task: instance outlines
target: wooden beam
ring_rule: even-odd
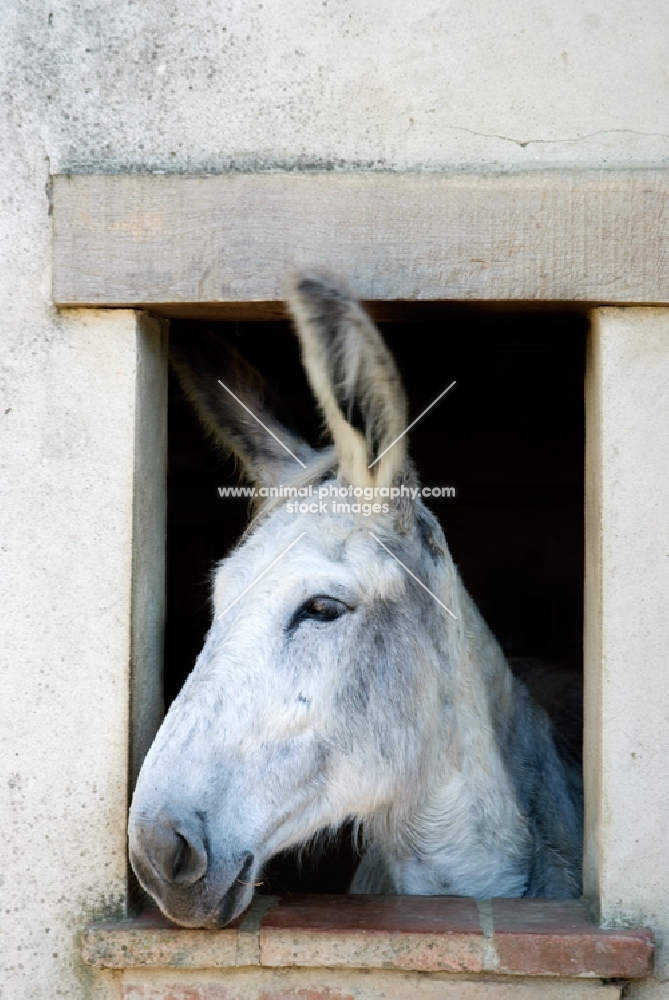
[[[59,307],[96,306],[153,308],[166,314],[243,317],[252,315],[281,316],[282,285],[291,269],[325,268],[345,277],[357,295],[371,302],[457,300],[463,301],[621,303],[669,303],[669,171],[653,170],[572,172],[563,170],[504,175],[478,174],[248,174],[190,177],[171,175],[78,175],[53,178],[53,299]]]

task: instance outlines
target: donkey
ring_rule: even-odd
[[[283,428],[265,405],[266,386],[239,356],[213,338],[175,344],[172,360],[184,388],[204,424],[263,493],[280,483],[308,493],[308,484],[352,493],[347,506],[311,500],[302,515],[277,496],[263,503],[236,549],[214,571],[212,624],[194,668],[168,712],[140,771],[129,818],[130,861],[141,883],[171,920],[185,926],[222,927],[248,907],[265,863],[277,853],[352,820],[366,847],[349,890],[355,893],[446,894],[480,898],[522,896],[568,898],[579,894],[582,828],[580,768],[559,754],[559,742],[547,716],[511,671],[500,648],[460,580],[438,521],[418,498],[416,475],[406,452],[406,400],[394,361],[370,318],[339,284],[326,277],[306,274],[293,282],[288,297],[307,374],[334,445],[318,452]],[[375,497],[395,496],[393,503],[377,503],[366,517],[355,497]]]

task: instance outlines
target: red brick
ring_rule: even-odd
[[[474,900],[442,897],[310,896],[283,897],[277,906],[264,917],[260,930],[261,964],[268,966],[385,968],[392,969],[458,972],[478,972],[482,970],[483,937]]]
[[[289,929],[298,928],[335,933],[359,930],[370,931],[447,934],[452,933],[481,935],[476,901],[467,898],[430,896],[304,895],[280,896],[278,905],[269,911],[262,920],[261,930],[272,928]]]
[[[205,992],[199,987],[177,986],[165,986],[153,984],[132,984],[124,986],[122,996],[123,1000],[205,1000]],[[226,1000],[227,989],[223,986],[216,997],[209,990],[210,996],[206,1000]]]
[[[259,966],[269,969],[328,968],[463,973],[489,972],[501,975],[633,979],[651,974],[654,937],[649,930],[602,930],[591,923],[584,905],[577,901],[499,899],[480,904],[487,933],[482,933],[475,901],[450,897],[316,896],[259,897],[237,924],[219,931],[178,929],[156,912],[133,920],[93,924],[85,930],[82,943],[83,958],[92,965],[118,969],[172,968],[198,970]]]
[[[649,929],[621,930],[600,929],[591,923],[584,905],[578,901],[495,899],[492,903],[494,935],[493,940],[499,963],[498,971],[503,974],[586,976],[605,978],[639,978],[649,975],[652,969],[653,937]]]
[[[174,966],[189,968],[208,968],[227,967],[236,965],[238,934],[235,925],[219,931],[180,928],[157,911],[151,911],[133,919],[91,923],[85,929],[82,940],[82,953],[85,961],[99,967],[122,969],[134,967],[155,968]]]
[[[344,994],[329,987],[301,988],[289,988],[285,989],[273,989],[260,995],[259,1000],[356,1000],[355,996],[350,993]]]

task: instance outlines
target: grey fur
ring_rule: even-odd
[[[316,457],[310,446],[279,424],[267,403],[271,391],[258,372],[231,346],[208,330],[197,337],[171,335],[170,361],[188,398],[205,428],[224,452],[234,455],[245,475],[259,484],[273,486],[292,477],[297,466],[286,447],[306,465]],[[260,425],[259,420],[284,442],[285,449]],[[237,400],[246,405],[258,419],[250,415]],[[221,387],[220,379],[230,392]]]
[[[169,712],[143,765],[133,800],[129,825],[130,857],[141,882],[171,919],[186,925],[221,926],[248,905],[265,862],[275,853],[353,818],[362,828],[367,848],[351,888],[355,892],[566,897],[579,895],[582,832],[580,772],[573,758],[559,755],[551,722],[510,667],[459,578],[437,520],[418,499],[369,518],[353,513],[307,514],[298,518],[276,500],[261,508],[239,547],[216,569],[213,624],[195,668]],[[404,397],[393,363],[370,322],[342,289],[311,275],[290,293],[312,385],[333,432],[338,472],[331,453],[316,456],[295,440],[310,467],[295,480],[347,485],[344,469],[360,470],[397,425],[394,408],[404,416]],[[205,359],[197,348],[179,348],[176,367],[199,414],[258,482],[287,482],[286,474],[301,471],[245,424],[241,414],[208,389],[222,375],[245,392],[241,377],[199,368]],[[403,445],[380,479],[394,469],[392,483],[415,482]],[[457,616],[455,622],[374,539],[369,529]],[[313,598],[324,599],[332,617],[321,617]],[[281,437],[287,433],[268,413],[264,416]],[[341,424],[359,413],[361,430]]]

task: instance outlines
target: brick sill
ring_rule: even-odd
[[[257,896],[245,914],[229,927],[216,931],[179,929],[156,911],[129,920],[91,923],[83,934],[83,959],[92,966],[117,969],[177,968],[181,970],[230,969],[239,967],[373,969],[514,976],[545,976],[611,979],[639,979],[652,973],[653,935],[649,929],[604,930],[593,925],[580,901],[497,899],[482,902],[450,897],[340,896],[302,895],[281,897]]]

